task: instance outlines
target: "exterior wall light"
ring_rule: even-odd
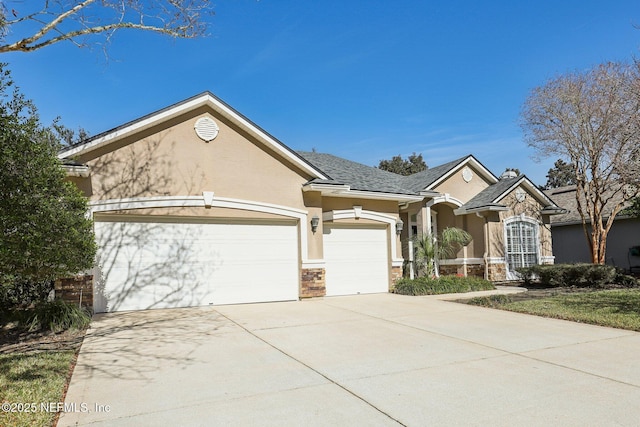
[[[402,233],[404,224],[402,220],[399,218],[395,225],[396,229],[396,234],[399,235]]]
[[[314,215],[311,220],[311,229],[314,234],[317,230],[319,222],[319,217],[316,215]]]

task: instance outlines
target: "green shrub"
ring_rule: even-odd
[[[622,287],[629,288],[640,287],[640,280],[632,276],[628,275],[618,272],[614,280],[615,284]]]
[[[475,291],[495,289],[492,283],[486,280],[475,277],[443,276],[437,278],[422,277],[414,279],[402,279],[397,282],[395,288],[395,293],[406,295],[430,295],[452,293],[461,293]]]
[[[53,281],[47,280],[36,282],[24,282],[16,280],[10,277],[5,277],[0,284],[0,310],[8,310],[19,307],[27,307],[39,301],[44,301],[47,297],[54,287]]]
[[[56,300],[37,303],[32,309],[25,310],[22,315],[23,318],[21,323],[30,331],[41,330],[49,330],[54,332],[58,332],[69,329],[84,329],[89,325],[91,318],[88,312],[74,304],[62,300],[56,299]]]
[[[558,264],[554,265],[537,265],[529,267],[517,269],[524,281],[524,286],[529,286],[535,283],[545,286],[554,287],[565,287],[569,286],[584,287],[592,287],[596,288],[615,283],[618,274],[615,267],[607,265],[589,264]]]

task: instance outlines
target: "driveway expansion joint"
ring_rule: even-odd
[[[245,327],[224,314],[219,313],[229,321],[235,324],[246,331],[249,334],[255,338],[266,344],[275,350],[298,363],[317,374],[326,379],[329,383],[333,384],[348,393],[391,420],[402,426],[406,427],[406,425],[393,416],[374,405],[362,397],[328,376],[279,348],[263,338],[257,335]]]

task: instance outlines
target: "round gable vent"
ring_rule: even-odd
[[[462,176],[464,181],[468,183],[469,182],[471,181],[473,177],[473,173],[470,168],[466,167],[462,170]]]
[[[219,128],[216,122],[212,119],[208,117],[202,117],[197,120],[194,127],[195,131],[199,138],[200,138],[206,142],[209,142],[216,138],[219,132]]]

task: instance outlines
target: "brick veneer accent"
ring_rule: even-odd
[[[485,268],[484,264],[468,264],[465,266],[461,264],[459,265],[447,265],[439,265],[439,275],[463,275],[466,268],[466,277],[475,277],[484,278],[485,274]],[[506,274],[504,270],[504,264],[491,264],[489,272],[489,280],[505,280],[503,279],[491,279],[491,266],[497,266],[494,270],[494,274],[498,275],[502,273],[505,278]]]
[[[401,266],[392,266],[391,271],[391,283],[389,291],[392,292],[394,291],[397,281],[401,279],[403,276],[403,270]]]
[[[470,277],[475,277],[484,278],[485,271],[485,267],[484,264],[469,264],[466,266],[467,272],[467,276]]]
[[[301,278],[301,288],[300,297],[303,298],[320,297],[326,295],[325,274],[325,268],[310,268],[308,269],[302,269]]]
[[[57,279],[54,284],[55,293],[55,297],[74,304],[80,303],[84,307],[93,310],[93,275],[82,275],[76,277]]]
[[[458,268],[461,266],[455,265],[439,265],[438,267],[438,271],[440,275],[457,275],[458,273]]]
[[[489,274],[488,280],[493,281],[505,281],[507,277],[506,272],[506,264],[502,263],[493,263],[488,265],[488,276]]]

